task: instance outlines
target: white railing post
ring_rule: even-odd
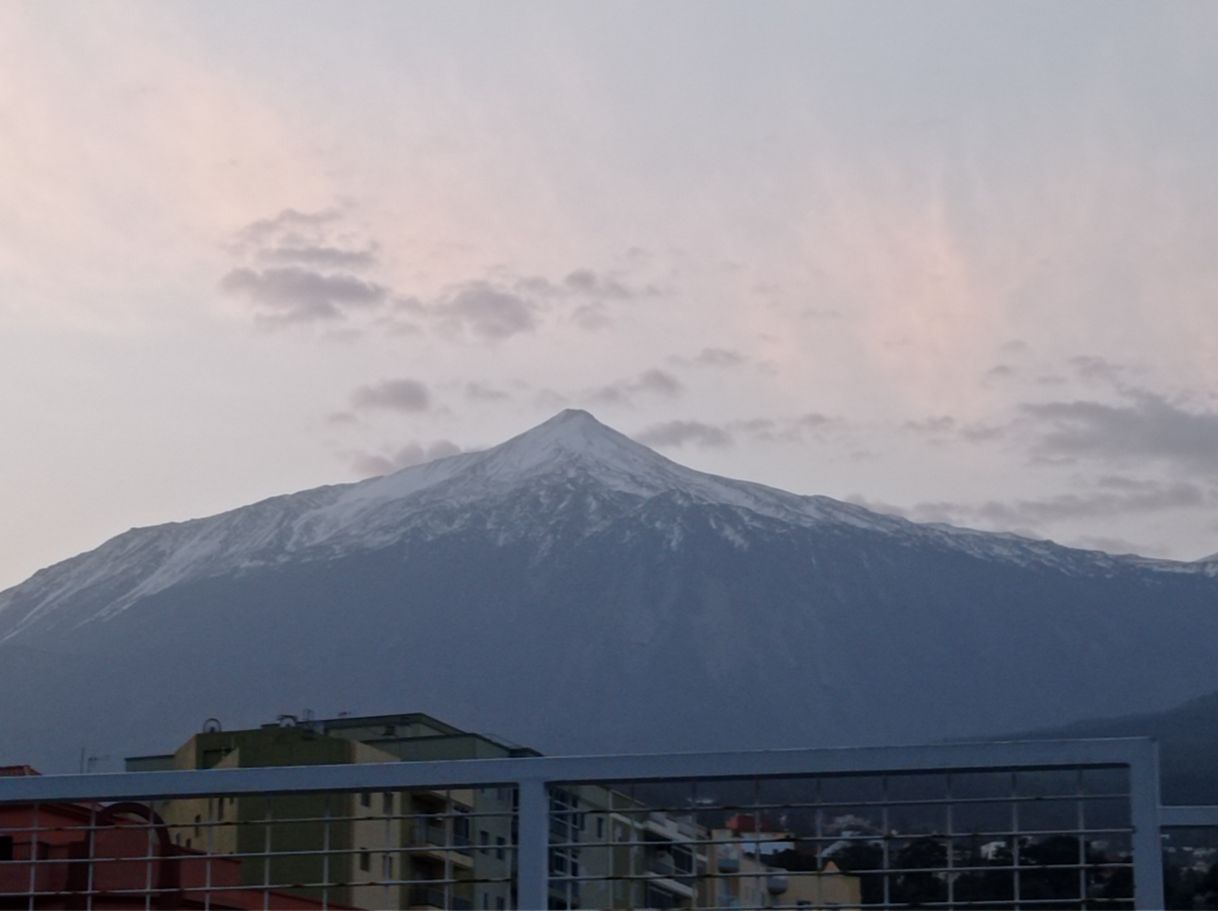
[[[1160,814],[1160,778],[1157,746],[1153,741],[1145,740],[1131,748],[1135,754],[1129,763],[1131,820],[1133,828],[1132,840],[1134,889],[1134,907],[1140,911],[1151,911],[1164,907],[1163,851]]]
[[[517,887],[517,908],[541,911],[548,907],[549,854],[549,798],[547,784],[541,779],[522,779],[518,784]]]

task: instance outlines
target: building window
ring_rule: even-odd
[[[200,829],[201,817],[198,813],[194,817],[194,835],[197,836],[200,834]]]
[[[0,861],[9,861],[13,860],[14,846],[14,840],[12,836],[0,836]]]
[[[679,873],[688,874],[693,873],[693,853],[688,847],[674,847],[672,851],[672,856],[675,870]]]
[[[479,841],[480,853],[487,854],[490,840],[489,833],[485,830],[480,830],[479,835]]]
[[[603,839],[604,835],[604,818],[599,815],[596,819],[596,838],[599,840]]]
[[[497,859],[501,860],[505,859],[506,854],[505,849],[506,842],[505,838],[501,836],[496,836],[496,845],[495,854]]]
[[[502,897],[497,897],[495,901],[495,906],[498,911],[505,911],[506,905],[506,900]]]
[[[359,853],[359,867],[362,872],[369,872],[371,867],[370,856],[370,852],[365,849],[361,849]]]
[[[468,846],[471,842],[471,828],[470,819],[468,815],[468,810],[458,807],[452,821],[453,841],[454,845],[461,847]]]
[[[383,811],[384,815],[388,816],[393,814],[393,796],[391,792],[384,792],[383,797]]]
[[[360,797],[360,804],[362,807],[369,808],[371,807],[371,796],[370,792],[361,792]]]

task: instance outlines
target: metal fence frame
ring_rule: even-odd
[[[520,909],[544,909],[548,905],[550,796],[551,786],[695,779],[929,772],[1037,770],[1084,766],[1122,766],[1129,769],[1135,908],[1150,910],[1163,907],[1163,877],[1160,833],[1163,826],[1218,826],[1218,807],[1160,807],[1157,744],[1146,738],[968,743],[919,746],[659,754],[535,757],[279,767],[191,771],[140,772],[0,778],[0,804],[167,799],[224,795],[511,787],[519,788],[517,894]]]

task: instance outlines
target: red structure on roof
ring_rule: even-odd
[[[36,776],[40,774],[33,767],[26,765],[13,765],[9,766],[0,766],[0,777],[21,777]]]

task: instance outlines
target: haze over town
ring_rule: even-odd
[[[1218,550],[1218,469],[1216,196],[1218,6],[1200,3],[917,3],[723,4],[138,4],[0,5],[0,409],[6,430],[0,452],[0,589],[127,528],[209,514],[283,492],[349,480],[504,439],[567,407],[579,407],[688,465],[804,493],[821,493],[912,517],[1042,536],[1077,546],[1190,560]]]

